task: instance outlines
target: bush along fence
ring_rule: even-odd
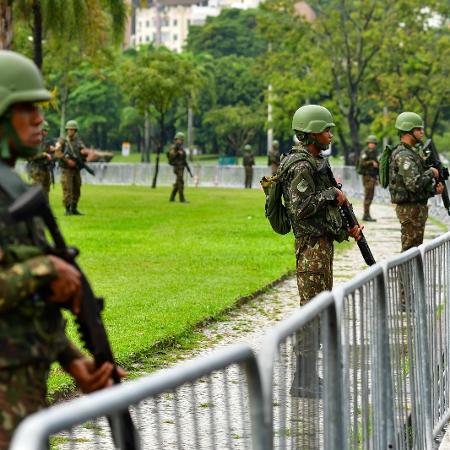
[[[258,356],[245,344],[236,344],[176,367],[55,406],[31,416],[22,423],[15,434],[11,450],[34,450],[47,448],[49,440],[52,448],[97,449],[122,448],[120,435],[111,437],[106,416],[114,424],[114,416],[127,407],[131,409],[140,449],[246,449],[261,450],[284,449],[397,449],[433,449],[450,417],[449,344],[450,322],[450,232],[428,243],[373,266],[331,292],[324,292],[268,332]]]

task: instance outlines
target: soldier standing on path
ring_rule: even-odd
[[[171,146],[169,150],[168,155],[169,164],[173,166],[173,170],[176,178],[170,197],[171,202],[175,201],[176,194],[179,193],[179,201],[182,203],[189,203],[184,196],[184,171],[187,165],[187,156],[183,146],[184,142],[185,135],[181,132],[177,132],[175,136],[174,142]]]
[[[53,169],[53,157],[54,149],[51,144],[51,140],[48,139],[49,127],[48,122],[44,121],[42,128],[42,142],[39,148],[39,153],[29,158],[28,161],[27,169],[31,178],[35,184],[40,184],[48,195],[50,190],[50,185],[52,181]]]
[[[245,188],[252,188],[253,172],[253,167],[255,163],[254,157],[252,152],[251,147],[248,143],[244,147],[243,163],[245,174]]]
[[[65,128],[67,134],[65,138],[60,138],[55,147],[55,154],[59,160],[59,164],[61,168],[61,181],[63,193],[63,203],[65,207],[65,215],[83,215],[78,209],[78,203],[80,198],[82,181],[80,173],[81,169],[79,165],[78,161],[85,161],[88,152],[85,150],[85,146],[80,138],[78,134],[78,123],[74,120],[69,120],[66,124]]]
[[[14,52],[0,51],[0,92],[0,186],[0,450],[7,450],[15,428],[27,416],[46,406],[47,379],[51,364],[56,361],[72,376],[83,391],[89,392],[110,384],[113,364],[106,363],[97,369],[92,360],[87,358],[70,342],[65,333],[65,321],[62,316],[59,305],[70,304],[75,314],[79,312],[81,285],[80,273],[73,267],[58,257],[46,254],[40,246],[45,244],[45,234],[38,221],[21,222],[13,224],[7,218],[7,208],[29,188],[13,170],[17,157],[29,158],[38,153],[42,139],[41,126],[44,119],[36,102],[48,101],[51,96],[44,86],[41,73],[32,61]]]
[[[421,155],[421,146],[424,135],[424,124],[422,118],[414,112],[402,112],[396,119],[395,127],[398,131],[400,141],[393,150],[389,160],[389,189],[392,203],[396,205],[396,213],[401,226],[401,244],[402,252],[423,243],[423,239],[426,221],[428,217],[428,199],[435,195],[443,192],[444,187],[442,183],[435,184],[433,180],[439,176],[438,170],[432,167],[428,167]]]
[[[362,180],[364,189],[364,210],[363,221],[374,222],[377,220],[370,216],[370,206],[374,197],[375,187],[378,180],[378,167],[379,167],[377,151],[377,139],[375,135],[369,135],[367,139],[367,147],[361,151],[360,159],[359,162],[360,172],[362,176]]]
[[[280,164],[280,160],[279,143],[277,140],[273,140],[272,147],[269,151],[268,156],[268,165],[271,166],[272,174],[273,175],[277,171]]]

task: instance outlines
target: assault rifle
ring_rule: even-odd
[[[439,154],[432,140],[428,139],[423,147],[423,151],[426,157],[426,161],[430,164],[430,166],[435,168],[440,172],[436,180],[437,183],[441,182],[444,186],[444,189],[441,195],[446,211],[450,216],[450,202],[449,195],[447,187],[446,182],[449,178],[449,172],[448,168],[443,166],[442,162],[440,160]]]
[[[192,179],[193,175],[193,174],[189,165],[186,160],[185,163],[185,168],[186,168],[188,172]]]
[[[352,206],[347,199],[346,202],[338,207],[340,213],[348,229],[350,229],[356,226],[359,226],[359,224],[352,207]],[[366,264],[370,266],[376,263],[369,246],[362,232],[360,234],[360,239],[356,241],[364,260]],[[340,190],[342,189],[342,184],[337,182],[332,171],[330,166],[327,161],[327,169],[328,176],[333,186],[334,187]]]
[[[93,357],[98,368],[105,362],[111,362],[114,366],[112,377],[114,384],[120,384],[120,379],[114,358],[101,317],[101,312],[103,308],[103,298],[96,297],[86,276],[77,264],[76,260],[78,249],[67,246],[51,210],[48,204],[47,198],[41,186],[34,186],[21,196],[10,206],[8,211],[12,221],[25,221],[35,217],[42,218],[52,238],[54,246],[47,244],[46,252],[62,258],[80,272],[82,285],[82,297],[79,314],[75,318],[81,336],[85,346]],[[116,447],[122,450],[138,450],[139,446],[135,429],[128,409],[108,418],[111,430]]]
[[[95,171],[88,166],[84,161],[82,157],[77,156],[73,154],[72,154],[68,156],[76,162],[76,168],[79,170],[85,169],[87,172],[94,176],[95,176]]]

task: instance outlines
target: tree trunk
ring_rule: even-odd
[[[42,70],[43,59],[42,46],[42,14],[40,0],[34,0],[32,5],[33,17],[33,47],[34,61],[40,70]]]
[[[63,93],[61,101],[61,106],[60,127],[60,136],[64,136],[65,134],[66,111],[66,110],[68,98],[68,89],[66,85],[64,85],[63,89]]]
[[[160,155],[164,146],[165,142],[165,114],[161,113],[159,120],[160,134],[159,141],[157,146],[157,150],[155,168],[154,176],[152,184],[152,188],[156,188],[159,169]]]
[[[10,5],[8,0],[0,0],[0,49],[7,50],[11,48],[13,33],[12,27],[13,23],[12,12],[12,7]]]
[[[350,110],[347,117],[350,133],[351,147],[351,153],[355,156],[349,159],[348,163],[354,165],[359,157],[360,153],[359,128],[359,122],[357,117],[357,113],[354,106],[350,106]]]
[[[148,163],[150,162],[150,121],[148,111],[145,112],[144,121],[144,148],[141,154],[141,162]]]

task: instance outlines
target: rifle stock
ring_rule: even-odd
[[[112,377],[115,385],[120,383],[120,378],[110,344],[101,317],[101,312],[103,308],[103,298],[96,297],[86,276],[76,262],[78,250],[67,246],[47,201],[44,191],[40,186],[34,186],[14,202],[9,209],[9,215],[15,222],[28,220],[34,217],[41,217],[50,233],[55,247],[50,248],[48,252],[63,259],[77,269],[81,273],[82,289],[82,298],[80,306],[80,312],[75,319],[81,336],[85,346],[93,357],[98,368],[105,362],[113,363],[114,368]],[[128,410],[124,410],[115,415],[114,418],[108,417],[113,437],[117,448],[124,450],[138,450],[139,446],[135,428]]]
[[[193,174],[189,165],[186,160],[185,165],[185,166],[188,172],[191,177],[192,178],[193,178]]]

